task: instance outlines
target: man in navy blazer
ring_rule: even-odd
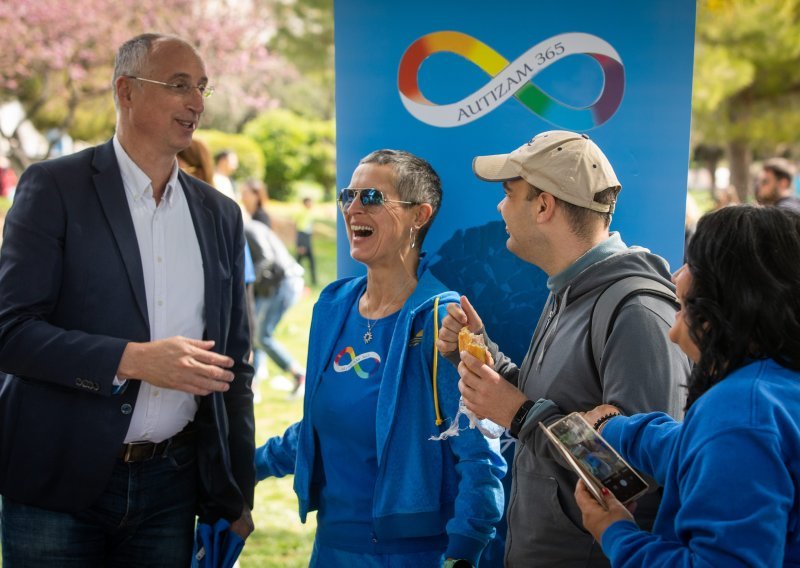
[[[0,489],[2,496],[2,562],[7,566],[189,566],[196,513],[209,522],[226,517],[237,535],[245,539],[253,529],[250,513],[254,488],[254,425],[243,273],[244,235],[240,210],[235,203],[212,188],[178,170],[175,154],[189,145],[211,90],[202,59],[193,47],[176,37],[148,33],[125,42],[117,54],[113,87],[118,119],[113,140],[70,156],[33,165],[23,175],[5,225],[0,261]]]

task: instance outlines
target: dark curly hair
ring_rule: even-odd
[[[779,208],[742,205],[723,208],[701,218],[687,251],[687,265],[692,276],[692,283],[683,300],[683,313],[691,338],[699,348],[700,357],[689,377],[687,409],[704,393],[732,372],[752,360],[771,358],[784,367],[800,371],[800,215]]]

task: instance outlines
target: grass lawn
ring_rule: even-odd
[[[316,524],[315,513],[310,514],[305,525],[300,522],[296,496],[292,488],[293,476],[280,479],[267,479],[256,486],[255,503],[253,514],[256,530],[248,540],[240,559],[241,568],[306,567],[310,556]],[[321,288],[335,278],[335,218],[337,211],[333,204],[317,205],[321,219],[315,226],[313,242],[317,267],[318,286],[311,288],[301,301],[288,311],[277,328],[276,335],[298,361],[306,362],[307,338],[312,309]],[[256,406],[256,444],[262,444],[268,437],[283,433],[286,427],[299,419],[302,413],[302,400],[288,400],[286,391],[273,388],[268,380],[261,385],[262,402]],[[290,218],[295,205],[270,203],[269,211],[284,240],[292,233],[280,230],[281,220]],[[270,378],[280,375],[281,371],[270,362]],[[292,252],[294,242],[287,242]]]
[[[303,567],[308,565],[316,522],[314,514],[309,515],[308,521],[304,526],[299,520],[296,496],[292,488],[293,477],[288,475],[285,479],[266,479],[256,487],[255,504],[253,514],[256,530],[249,538],[240,559],[241,568],[264,567]],[[299,419],[302,411],[302,401],[287,401],[287,392],[273,389],[262,385],[262,402],[256,406],[257,432],[257,443],[262,443],[270,436],[283,432],[287,426]],[[307,306],[310,316],[310,301]],[[282,326],[284,334],[287,326]],[[294,308],[299,312],[303,308]]]

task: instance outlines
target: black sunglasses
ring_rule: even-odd
[[[398,203],[403,204],[416,205],[417,203],[409,201],[395,200],[387,199],[381,190],[374,188],[365,188],[361,189],[351,188],[343,188],[340,191],[337,199],[339,206],[343,211],[347,210],[358,196],[362,205],[366,207],[373,206],[380,206],[386,203]]]

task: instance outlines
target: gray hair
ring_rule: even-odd
[[[442,192],[441,181],[437,173],[427,161],[413,154],[402,150],[382,149],[372,152],[360,160],[359,165],[366,164],[391,165],[393,172],[393,184],[398,193],[400,200],[416,203],[426,203],[432,206],[432,213],[428,222],[419,230],[418,237],[420,247],[428,231],[440,208],[442,199]]]
[[[116,108],[119,109],[119,101],[116,86],[117,79],[122,76],[140,76],[145,69],[153,44],[162,40],[172,40],[181,42],[195,49],[184,40],[176,36],[156,33],[144,33],[128,40],[120,46],[116,56],[112,84],[113,95]]]

